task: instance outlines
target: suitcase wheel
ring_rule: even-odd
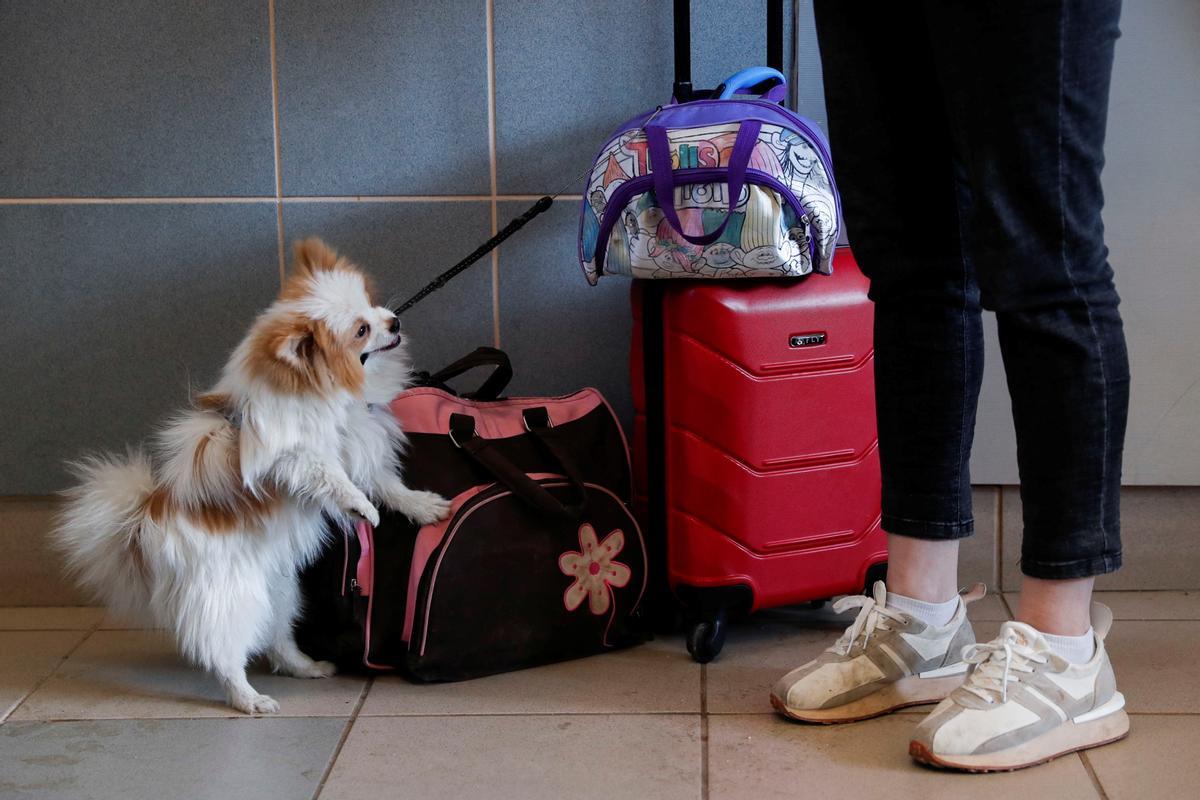
[[[687,640],[687,649],[695,662],[703,664],[712,661],[720,652],[725,642],[726,634],[726,612],[722,610],[711,618],[695,622],[688,631]]]

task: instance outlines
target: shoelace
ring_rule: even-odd
[[[866,648],[871,636],[876,629],[891,630],[890,621],[903,622],[906,618],[902,613],[886,608],[884,602],[880,602],[879,598],[862,595],[845,596],[833,604],[833,612],[840,613],[858,606],[860,611],[851,625],[828,650],[841,655],[848,655],[858,638],[862,636],[862,649]]]
[[[1003,639],[985,643],[977,643],[964,648],[962,660],[975,666],[961,688],[992,704],[997,696],[1002,704],[1007,702],[1007,686],[1010,681],[1019,681],[1019,676],[1013,676],[1011,672],[1030,673],[1034,671],[1033,664],[1045,664],[1049,658],[1028,646],[1019,642],[1015,632],[1009,630]]]

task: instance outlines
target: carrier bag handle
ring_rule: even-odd
[[[519,468],[495,447],[495,443],[478,435],[475,426],[475,419],[469,415],[454,413],[450,415],[450,436],[452,442],[495,479],[535,509],[548,515],[576,519],[582,516],[587,495],[582,484],[573,473],[574,469],[557,456],[553,448],[545,448],[577,494],[578,502],[565,503],[556,498]]]
[[[785,76],[779,70],[769,67],[756,66],[743,69],[727,78],[718,88],[717,93],[720,100],[730,99],[737,94],[756,94],[766,101],[783,103],[787,95],[787,84]]]
[[[489,401],[498,399],[514,375],[509,357],[504,351],[490,347],[479,347],[470,353],[462,357],[433,374],[422,374],[417,381],[422,385],[433,386],[458,394],[446,385],[448,381],[475,368],[489,366],[494,369],[476,391],[460,394],[467,399]]]
[[[645,128],[650,158],[650,165],[656,199],[668,222],[683,239],[695,245],[708,245],[720,238],[729,223],[742,191],[751,154],[758,140],[761,124],[758,120],[743,120],[740,125],[727,167],[729,196],[727,212],[724,219],[716,229],[708,233],[690,234],[684,230],[675,207],[675,177],[670,154],[670,144],[666,128],[661,125],[649,125]]]

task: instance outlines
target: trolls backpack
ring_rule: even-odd
[[[839,232],[840,205],[827,144],[816,125],[782,106],[787,81],[777,69],[753,66],[730,77],[709,98],[686,102],[672,101],[623,123],[602,146],[586,182],[579,232],[579,257],[587,280],[594,285],[601,275],[612,274],[638,278],[705,278],[794,277],[816,271],[828,273]]]

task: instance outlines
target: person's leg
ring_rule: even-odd
[[[854,255],[871,282],[870,295],[875,304],[874,354],[884,530],[889,534],[888,591],[877,585],[869,597],[845,598],[834,608],[860,607],[858,618],[826,653],[786,674],[772,689],[772,704],[784,715],[805,721],[844,722],[881,714],[907,705],[940,700],[963,680],[962,649],[975,641],[964,605],[983,593],[957,597],[957,541],[973,532],[968,461],[982,370],[982,337],[978,293],[962,251],[952,143],[923,20],[908,4],[819,0],[815,4],[834,164]]]
[[[976,771],[1011,770],[1123,738],[1130,726],[1103,642],[1112,620],[1111,611],[1090,602],[1093,577],[1120,566],[1119,519],[1120,460],[1128,398],[1128,367],[1116,296],[1103,239],[1100,181],[1109,83],[1120,0],[1014,0],[1000,5],[927,0],[926,10],[959,156],[970,178],[967,248],[974,264],[984,306],[996,311],[1016,430],[1025,526],[1021,565],[1026,578],[1016,620],[1004,623],[996,640],[968,649],[967,659],[976,665],[965,681],[919,725],[909,751],[921,762]]]
[[[884,529],[889,533],[888,589],[919,600],[937,602],[951,600],[957,592],[957,541],[973,532],[968,464],[983,366],[982,332],[978,292],[963,253],[956,186],[964,177],[956,173],[951,137],[923,18],[908,5],[838,1],[815,3],[832,150],[848,231],[858,264],[871,281],[870,295],[875,305],[874,353]]]
[[[959,539],[931,540],[893,534],[888,535],[888,568],[887,583],[890,592],[925,602],[939,603],[955,597],[958,591],[957,573],[959,552]]]
[[[1101,173],[1110,76],[1120,0],[1059,2],[1013,2],[999,6],[934,2],[928,17],[958,145],[972,188],[967,242],[985,306],[995,310],[1016,429],[1024,523],[1021,567],[1027,577],[1017,617],[1049,633],[1077,634],[1090,606],[1089,578],[1116,570],[1120,566],[1119,509],[1121,456],[1128,400],[1129,371],[1117,297],[1103,239]]]

